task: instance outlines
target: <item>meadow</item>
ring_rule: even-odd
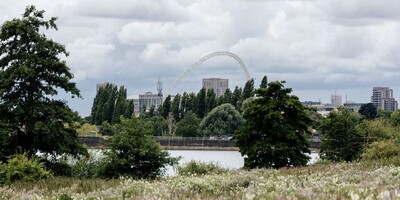
[[[232,170],[226,172],[201,175],[180,175],[152,180],[136,180],[125,178],[105,180],[99,179],[83,179],[55,177],[35,182],[17,182],[10,185],[5,185],[0,188],[0,199],[122,199],[355,199],[400,199],[400,158],[375,161],[363,161],[351,163],[319,163],[304,167],[279,169]]]

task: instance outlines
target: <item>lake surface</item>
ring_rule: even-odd
[[[196,150],[168,150],[168,151],[172,157],[181,157],[181,160],[179,161],[179,165],[182,165],[191,161],[192,160],[204,162],[209,163],[207,162],[212,162],[217,163],[221,166],[225,168],[232,169],[236,169],[240,168],[244,166],[244,159],[241,155],[239,151],[218,151]],[[166,176],[172,176],[176,174],[172,166],[168,166],[166,170]],[[311,158],[309,164],[315,163],[319,158],[318,153],[311,153]]]

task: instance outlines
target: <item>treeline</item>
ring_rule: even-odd
[[[96,125],[100,125],[104,122],[111,124],[115,124],[120,122],[120,117],[123,116],[127,118],[131,117],[134,112],[134,104],[133,100],[127,100],[127,89],[123,86],[118,87],[111,84],[107,84],[103,87],[100,87],[95,96],[89,119],[90,123]]]
[[[157,109],[153,106],[148,109],[142,108],[139,117],[146,120],[151,126],[153,131],[153,135],[158,136],[164,135],[189,137],[193,137],[215,135],[232,135],[235,130],[242,124],[243,120],[240,114],[241,107],[247,98],[251,97],[254,87],[254,80],[252,79],[244,84],[244,88],[236,86],[233,92],[228,88],[223,95],[217,97],[213,89],[206,90],[205,88],[200,89],[198,93],[188,93],[178,94],[173,97],[169,95],[165,98],[162,105]],[[122,86],[118,91],[116,86],[109,84],[104,87],[100,88],[94,99],[91,115],[88,119],[90,124],[85,124],[81,126],[84,131],[88,132],[89,130],[96,131],[103,135],[114,135],[116,132],[114,125],[119,123],[120,117],[130,118],[134,112],[133,100],[126,100],[126,89]],[[213,121],[213,128],[210,128],[210,121]]]

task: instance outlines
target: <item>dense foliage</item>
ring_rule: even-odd
[[[186,113],[182,120],[177,123],[176,135],[178,136],[187,137],[199,137],[203,136],[201,132],[200,131],[199,126],[201,119],[196,116],[197,115],[190,111]]]
[[[29,158],[24,154],[18,154],[13,156],[7,160],[7,164],[0,164],[0,184],[7,183],[5,184],[10,184],[17,181],[36,181],[41,179],[45,179],[51,176],[50,172],[46,170],[44,164],[40,162],[37,158]]]
[[[215,108],[204,117],[200,124],[200,128],[203,135],[207,136],[214,135],[233,135],[234,131],[240,128],[240,127],[244,122],[244,120],[240,113],[230,104],[223,104]]]
[[[134,105],[133,100],[127,100],[127,90],[122,85],[118,90],[118,87],[114,85],[110,84],[106,84],[104,87],[100,87],[96,94],[94,99],[90,117],[91,123],[97,125],[101,125],[105,121],[109,123],[109,124],[113,124],[118,123],[121,116],[127,117],[131,117],[134,112]]]
[[[359,112],[364,118],[370,120],[376,118],[378,114],[377,109],[374,105],[373,103],[366,103],[368,104],[364,104],[360,107]]]
[[[290,94],[292,90],[283,86],[283,82],[269,82],[266,88],[260,88],[255,91],[256,97],[250,101],[248,106],[245,107],[243,116],[246,121],[244,125],[235,133],[234,138],[236,144],[240,149],[241,154],[247,157],[245,160],[245,167],[251,168],[268,167],[280,168],[287,166],[301,166],[306,165],[309,159],[307,153],[310,153],[309,144],[307,139],[310,135],[309,127],[311,120],[305,111],[306,109],[301,103],[296,96]]]
[[[117,178],[121,176],[125,176],[137,178],[154,178],[163,174],[163,167],[174,164],[176,160],[169,156],[168,152],[162,150],[160,146],[152,136],[152,127],[140,118],[135,118],[127,119],[121,118],[121,124],[117,125],[118,132],[112,137],[109,146],[110,150],[105,152],[106,160],[104,164],[104,172],[103,176],[113,178]]]
[[[361,118],[358,114],[345,108],[341,108],[336,111],[332,111],[322,122],[320,129],[322,135],[321,144],[321,149],[320,153],[322,158],[334,161],[351,161],[359,158],[362,152],[363,148],[363,142],[364,138],[357,127],[359,123]]]
[[[77,134],[73,126],[74,114],[64,101],[53,97],[63,90],[75,97],[80,97],[80,92],[72,81],[73,75],[65,62],[60,60],[59,56],[69,56],[64,46],[48,38],[39,31],[46,29],[57,29],[55,16],[47,20],[43,19],[44,11],[39,11],[33,6],[28,6],[20,19],[15,19],[5,22],[0,29],[0,135],[1,139],[0,146],[0,160],[5,160],[7,156],[14,154],[18,151],[27,152],[29,157],[39,152],[53,155],[68,154],[76,155],[85,153],[85,149],[78,143]]]

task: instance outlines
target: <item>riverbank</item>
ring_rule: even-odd
[[[211,151],[239,151],[239,148],[237,147],[227,147],[209,146],[163,146],[161,147],[165,150],[194,150]]]

